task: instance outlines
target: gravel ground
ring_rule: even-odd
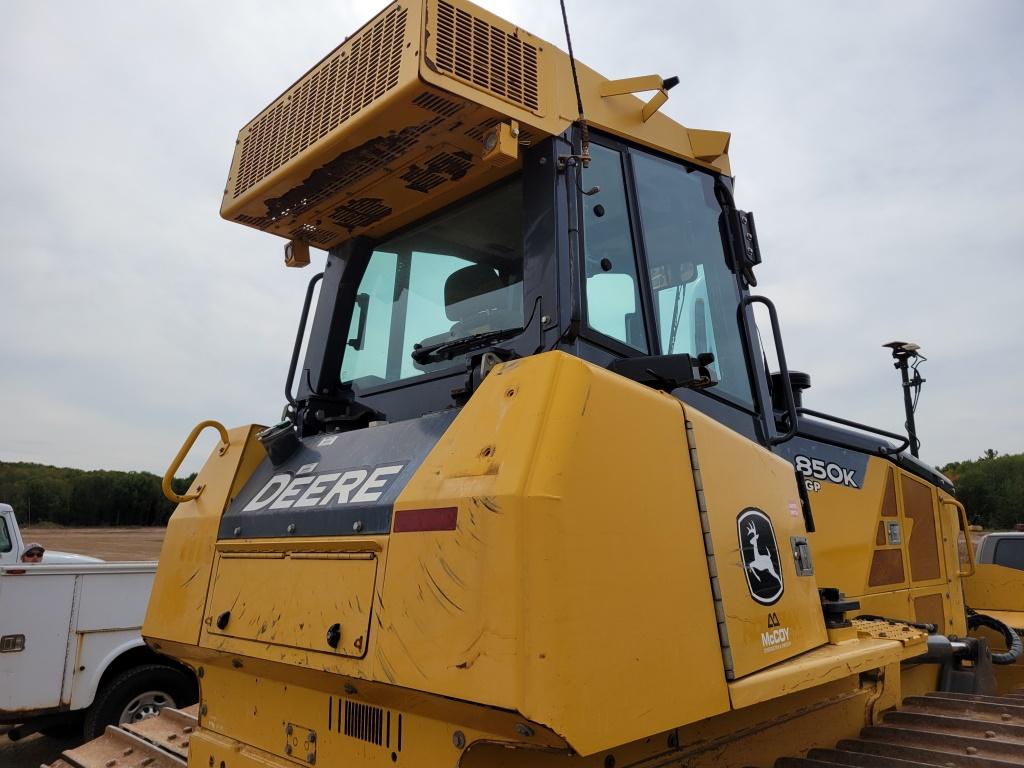
[[[48,764],[59,758],[62,751],[76,746],[81,740],[67,739],[54,739],[39,734],[35,734],[13,743],[4,736],[0,736],[0,765],[4,768],[37,768],[42,764]]]

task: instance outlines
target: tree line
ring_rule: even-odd
[[[954,462],[946,465],[940,469],[955,485],[958,499],[964,504],[971,522],[990,530],[1000,530],[1013,529],[1017,523],[1024,523],[1024,454],[1000,455],[990,448],[978,459]]]
[[[162,526],[166,524],[175,506],[162,495],[160,476],[147,472],[91,471],[20,462],[0,462],[0,501],[13,506],[21,524],[38,523],[54,523],[67,526]],[[956,485],[957,496],[966,507],[971,522],[992,530],[1009,529],[1024,521],[1024,454],[1000,455],[993,449],[977,459],[952,462],[940,468]],[[193,482],[195,474],[172,481],[175,491],[183,494]]]
[[[165,526],[175,506],[163,496],[160,476],[145,472],[130,472],[99,470],[91,471],[21,462],[0,462],[0,502],[10,504],[14,509],[20,525],[48,523],[70,526]],[[185,478],[175,478],[172,484],[176,492],[184,493],[192,483],[195,474]]]

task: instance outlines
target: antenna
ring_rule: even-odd
[[[581,153],[579,159],[584,168],[588,167],[590,162],[589,143],[589,132],[585,117],[578,77],[569,28],[565,0],[560,0],[568,50],[579,116],[581,143]]]
[[[917,437],[915,419],[915,414],[922,385],[926,381],[918,371],[918,366],[927,360],[919,351],[919,345],[909,342],[894,341],[883,345],[884,348],[890,348],[895,361],[894,365],[901,373],[906,419],[905,425],[908,435],[911,453],[916,459],[919,455],[920,442]]]

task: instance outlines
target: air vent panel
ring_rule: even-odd
[[[243,138],[233,190],[233,197],[237,198],[285,163],[344,123],[398,84],[403,47],[407,36],[415,38],[415,33],[406,31],[407,9],[396,6],[334,51],[252,122]]]
[[[437,0],[436,33],[436,66],[440,71],[533,112],[537,112],[539,104],[538,48],[515,34],[495,26],[444,0]]]

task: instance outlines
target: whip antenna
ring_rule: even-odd
[[[579,116],[581,147],[580,161],[584,168],[589,166],[590,159],[589,146],[589,132],[585,117],[574,55],[567,16],[565,0],[560,0],[561,9],[565,30],[567,45]]]

